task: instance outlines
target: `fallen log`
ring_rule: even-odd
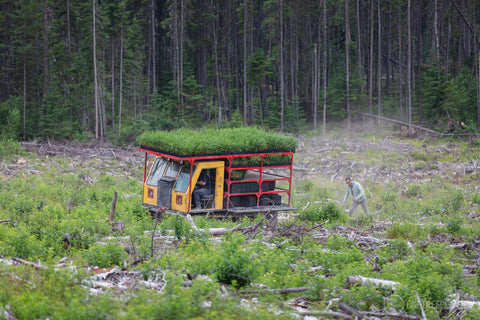
[[[421,317],[408,315],[409,314],[399,313],[385,313],[371,312],[367,311],[369,312],[364,312],[365,315],[369,317],[385,318],[390,319],[409,320],[421,320]]]
[[[389,280],[385,280],[373,278],[369,278],[361,276],[357,275],[359,276],[348,276],[347,279],[347,284],[349,285],[362,284],[374,284],[375,286],[382,287],[380,286],[387,287],[393,289],[395,289],[396,286],[400,284],[400,283],[393,281]]]
[[[12,225],[14,227],[15,226],[13,222],[9,219],[4,219],[6,220],[0,220],[0,223],[8,223]]]
[[[41,265],[38,265],[34,263],[30,262],[20,258],[14,257],[13,256],[12,261],[25,265],[30,266],[38,270],[43,270],[47,268]]]
[[[323,318],[327,318],[342,319],[351,320],[356,319],[351,316],[347,314],[333,311],[310,310],[298,310],[298,308],[295,308],[298,312],[304,315],[308,315],[315,316],[317,315],[322,317],[323,320]]]
[[[363,319],[364,317],[364,315],[359,311],[349,306],[344,303],[339,303],[338,308],[339,306],[339,309],[345,312],[354,316],[359,319]]]
[[[364,116],[366,116],[378,119],[384,121],[398,124],[402,126],[405,126],[421,130],[426,132],[437,136],[441,135],[441,134],[433,130],[416,125],[415,125],[397,120],[383,117],[376,115],[365,113],[364,112]]]
[[[480,301],[478,301],[460,300],[460,296],[457,291],[456,295],[455,293],[449,296],[452,300],[450,303],[450,307],[449,310],[452,311],[455,309],[469,309],[480,308]]]
[[[239,293],[244,294],[249,294],[266,293],[283,294],[299,292],[307,291],[309,287],[295,287],[297,288],[293,288],[273,289],[264,289],[248,290],[242,291]]]
[[[240,226],[239,224],[231,229],[230,229],[222,227],[223,228],[210,228],[206,230],[202,229],[199,229],[194,222],[193,219],[190,214],[186,214],[185,218],[190,224],[193,230],[197,232],[203,232],[207,231],[211,236],[218,236],[223,235],[229,232],[236,231]]]

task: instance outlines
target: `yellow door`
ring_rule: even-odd
[[[188,178],[189,183],[189,165],[187,164],[183,167],[172,191],[172,197],[171,199],[172,209],[182,212],[189,212],[193,201],[192,196],[193,186],[196,185],[202,171],[203,170],[209,170],[210,172],[214,172],[215,178],[212,182],[213,186],[214,204],[213,208],[205,208],[205,210],[222,209],[223,207],[223,196],[224,174],[224,167],[225,165],[223,161],[204,161],[202,162],[194,162],[194,173],[190,184],[185,188],[185,180]]]

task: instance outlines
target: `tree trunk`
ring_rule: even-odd
[[[325,138],[326,132],[326,115],[327,81],[327,15],[327,0],[323,0],[323,26],[324,30],[323,41],[323,129],[322,134],[323,138]]]
[[[107,121],[106,118],[106,102],[104,98],[102,98],[100,101],[101,113],[102,117],[101,118],[102,123],[101,128],[101,141],[104,142],[106,138]],[[102,77],[103,81],[102,80],[101,91],[101,97],[106,97],[106,87],[104,81],[104,77]]]
[[[348,0],[345,0],[345,34],[346,38],[345,43],[345,52],[346,74],[346,96],[347,118],[347,129],[350,130],[351,128],[351,121],[350,98],[350,67],[349,48],[351,39],[349,21],[349,13]]]
[[[248,14],[247,16],[248,11],[247,10],[248,0],[244,0],[244,24],[243,29],[244,33],[243,44],[243,58],[244,62],[243,75],[243,114],[244,126],[247,126],[247,34]]]
[[[151,58],[152,64],[152,91],[155,95],[156,91],[156,77],[157,79],[156,72],[157,72],[156,67],[156,28],[155,7],[155,1],[151,0],[151,23],[152,51],[151,49],[152,54]]]
[[[316,131],[317,129],[317,104],[318,96],[317,91],[318,87],[317,83],[318,79],[318,61],[317,44],[314,44],[313,56],[312,58],[313,62],[312,75],[312,92],[313,114],[313,130]]]
[[[378,98],[378,108],[377,112],[379,117],[381,116],[382,112],[382,95],[381,97],[382,91],[382,57],[381,42],[382,38],[380,37],[382,36],[381,29],[382,25],[381,24],[381,13],[380,0],[377,0],[378,30],[378,51],[377,56],[378,62],[378,94],[377,92]],[[376,124],[380,125],[380,121]]]
[[[279,48],[280,54],[280,98],[281,102],[280,121],[280,132],[283,133],[284,131],[284,72],[283,67],[284,69],[283,52],[283,0],[280,0],[280,50]]]
[[[440,55],[439,48],[439,41],[438,14],[438,0],[434,0],[434,25],[435,45],[435,61],[438,62],[439,60]]]
[[[94,77],[94,86],[95,120],[95,137],[98,141],[99,137],[99,113],[98,96],[98,92],[97,69],[96,46],[96,7],[95,9],[96,0],[92,0],[93,14],[93,49],[93,55]]]
[[[184,91],[183,90],[183,69],[184,59],[183,55],[184,51],[184,37],[185,33],[184,29],[185,25],[185,0],[180,0],[181,7],[180,16],[180,38],[179,43],[180,41],[179,58],[179,88],[180,92]],[[180,97],[181,104],[183,112],[185,112],[184,99],[183,95],[181,94]]]
[[[476,108],[477,114],[476,116],[477,124],[476,126],[477,130],[480,130],[480,57],[477,46],[478,46],[477,35],[477,30],[475,27],[473,32],[474,34],[474,58],[476,62],[477,60],[476,67],[476,89],[477,93],[476,100]],[[475,13],[473,18],[475,19]],[[475,10],[475,6],[474,4],[474,8]]]
[[[384,48],[387,50],[385,62],[385,67],[386,67],[384,72],[385,76],[385,87],[383,91],[387,97],[391,96],[390,92],[391,88],[392,71],[392,67],[391,63],[392,59],[392,49],[393,45],[392,34],[393,36],[392,27],[392,6],[390,2],[386,4],[387,7],[385,11],[386,17],[384,20],[385,22],[386,35],[385,36],[386,39]]]
[[[445,42],[446,43],[445,54],[444,64],[445,66],[445,70],[448,75],[449,72],[449,61],[450,63],[449,54],[448,54],[450,51],[451,31],[452,27],[451,22],[451,17],[452,16],[448,15],[447,26],[447,34]],[[449,11],[451,6],[451,3],[449,3],[448,6],[449,7],[447,11]]]
[[[120,39],[120,64],[119,85],[119,116],[118,133],[120,136],[121,132],[122,113],[123,93],[123,25],[121,26]]]
[[[71,34],[70,10],[70,1],[68,0],[66,2],[66,29],[67,34],[66,39],[67,54],[68,62],[68,68],[72,67],[72,60],[71,47],[72,43]],[[73,105],[70,105],[69,110],[69,121],[72,121],[73,117],[73,109],[74,109]],[[67,82],[69,83],[73,83],[73,79],[68,79]]]
[[[374,42],[373,38],[374,28],[374,14],[373,5],[373,1],[374,0],[370,1],[370,42],[369,63],[369,113],[372,114],[372,109],[373,89],[373,46]]]
[[[402,47],[402,32],[401,5],[399,2],[398,7],[398,73],[399,81],[398,79],[399,87],[399,99],[400,121],[404,121],[403,97],[403,81],[402,54],[403,56]]]
[[[27,61],[26,54],[24,51],[23,56],[23,139],[26,140],[26,121],[27,111],[26,113],[27,105]]]
[[[422,20],[422,6],[421,1],[417,1],[417,8],[416,12],[417,16],[417,37],[416,41],[417,47],[417,55],[416,53],[417,61],[417,67],[416,80],[417,86],[416,84],[417,96],[418,118],[421,124],[423,118],[422,114],[421,101],[421,74],[422,52],[422,34],[421,30]]]
[[[113,35],[112,34],[111,45],[111,101],[111,106],[112,126],[112,134],[115,134],[115,129],[114,124],[115,124],[114,120],[115,112],[115,71],[114,73],[115,65],[115,48]]]
[[[406,80],[407,98],[408,120],[408,122],[410,125],[409,129],[411,129],[412,119],[412,113],[411,80],[411,73],[412,57],[411,50],[412,52],[411,45],[411,0],[407,0],[407,63]]]
[[[360,93],[364,94],[363,93],[364,89],[363,84],[363,53],[361,44],[361,35],[360,12],[360,0],[356,0],[356,30],[357,28],[356,37],[356,51],[357,61],[358,75],[360,82]]]
[[[220,90],[220,74],[218,58],[217,47],[216,24],[216,19],[213,20],[212,25],[213,31],[212,29],[213,37],[213,45],[214,55],[215,69],[217,88],[217,94],[218,112],[217,125],[220,129],[222,122],[222,104]],[[210,2],[212,13],[215,17],[217,16],[215,10],[213,0]]]
[[[43,48],[44,52],[44,59],[43,64],[44,62],[43,70],[44,68],[43,91],[43,98],[42,102],[43,106],[43,134],[45,137],[45,133],[47,118],[47,107],[48,73],[48,0],[45,0],[44,15],[44,44]]]
[[[298,2],[295,2],[295,7],[293,11],[293,15],[290,19],[290,58],[290,69],[291,77],[290,75],[291,96],[292,106],[295,112],[296,120],[298,126],[299,124],[300,118],[299,118],[297,81],[298,59],[299,55],[298,50],[298,24],[296,23],[297,19],[296,13],[298,12]]]

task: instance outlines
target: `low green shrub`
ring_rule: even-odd
[[[112,243],[102,244],[96,243],[87,250],[83,255],[85,259],[89,266],[95,266],[103,268],[106,268],[114,266],[123,266],[124,262],[128,256],[123,247],[117,243]]]
[[[422,239],[426,237],[427,231],[423,226],[416,224],[406,222],[408,223],[395,223],[385,231],[388,238],[396,239],[395,238],[407,240]]]
[[[332,222],[345,221],[347,220],[346,215],[339,206],[332,202],[324,202],[318,205],[310,205],[303,209],[301,211],[298,217],[299,220],[304,221],[320,222],[327,221]]]
[[[391,276],[393,280],[402,283],[394,292],[399,295],[405,303],[403,307],[406,312],[420,314],[420,309],[416,295],[418,294],[425,309],[429,309],[428,313],[433,312],[440,312],[444,307],[448,305],[448,296],[461,288],[463,279],[463,270],[460,265],[453,264],[441,261],[435,261],[430,257],[417,252],[415,259],[404,261],[399,260],[384,266],[384,273]]]
[[[376,255],[376,262],[381,266],[396,260],[401,260],[406,258],[415,252],[409,245],[407,240],[400,239],[391,239],[387,245],[377,250]]]
[[[9,160],[24,154],[19,142],[15,141],[12,139],[7,138],[0,136],[0,159],[4,159]]]
[[[299,261],[301,258],[301,254],[297,251],[289,249],[289,244],[286,244],[285,247],[281,247],[277,250],[273,250],[261,243],[258,243],[255,247],[255,257],[253,263],[255,270],[254,274],[259,275],[254,279],[255,282],[264,284],[271,288],[275,288],[298,287],[306,285],[306,283],[310,281],[308,274],[310,266],[309,262],[305,261]],[[281,243],[290,243],[290,241],[279,239],[277,240]],[[305,247],[313,250],[315,248],[304,243]]]
[[[35,237],[24,224],[17,224],[14,229],[7,225],[0,225],[1,234],[0,249],[1,254],[6,257],[17,257],[28,260],[47,259],[46,255],[47,251],[44,242]]]
[[[480,194],[475,192],[476,193],[473,193],[471,197],[471,201],[475,204],[478,204],[476,205],[480,204]]]
[[[416,197],[420,195],[420,186],[415,184],[413,185],[412,185],[407,188],[406,195],[408,198],[412,198]]]
[[[185,218],[179,215],[174,214],[170,216],[163,220],[159,227],[162,230],[173,230],[174,234],[177,239],[187,238],[188,239],[191,235],[191,227],[188,223]]]
[[[381,195],[381,197],[382,201],[387,202],[397,202],[398,198],[398,194],[394,191],[389,189],[386,189]]]
[[[434,202],[426,201],[420,205],[420,209],[418,213],[424,216],[430,217],[433,216],[441,215],[445,213],[445,209],[439,204]]]
[[[411,152],[411,156],[412,156],[414,160],[419,161],[430,162],[433,160],[433,156],[426,152],[425,150],[421,149],[416,149]]]
[[[445,208],[447,214],[454,214],[456,213],[464,206],[465,202],[465,196],[462,190],[458,189],[454,189],[456,190],[447,190],[440,199],[440,202],[443,208]]]
[[[446,228],[447,232],[448,232],[455,235],[460,233],[461,229],[462,231],[462,226],[464,221],[462,218],[462,217],[457,216],[453,216],[448,218],[446,224]]]
[[[462,315],[462,319],[465,320],[475,320],[480,319],[480,309],[468,309],[470,310],[465,310],[465,311]]]
[[[460,210],[464,207],[466,198],[462,190],[456,189],[448,189],[439,191],[435,194],[435,198],[427,199],[421,202],[419,213],[426,216],[447,215],[457,214]]]
[[[371,285],[366,285],[364,286],[355,286],[351,288],[342,292],[342,296],[346,304],[358,310],[367,311],[371,310],[373,308],[378,308],[384,306],[386,297],[390,296],[391,294],[390,290],[384,289],[383,288]]]
[[[215,268],[215,273],[216,277],[219,282],[231,285],[236,288],[242,287],[250,283],[255,276],[252,271],[251,266],[252,261],[251,258],[251,253],[242,246],[245,240],[244,235],[237,233],[228,234],[223,240],[219,249],[219,253],[216,257],[216,261],[214,262]]]

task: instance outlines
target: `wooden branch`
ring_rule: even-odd
[[[329,222],[329,219],[327,219],[327,220],[320,224],[318,224],[306,230],[308,232],[323,226]]]
[[[476,30],[473,28],[471,24],[467,19],[464,14],[460,9],[454,0],[450,0],[450,1],[454,6],[456,10],[469,29],[472,33],[477,41],[478,42],[479,40],[477,36]]]
[[[408,320],[421,320],[421,318],[417,316],[412,316],[407,314],[399,313],[388,313],[368,312],[364,312],[365,315],[369,317],[374,317],[391,319]]]
[[[267,293],[282,294],[299,292],[303,292],[308,290],[308,287],[297,287],[295,288],[273,289],[267,289],[251,290],[247,290],[239,292],[242,294],[248,294]]]
[[[10,220],[12,219],[6,219],[4,220],[0,220],[0,223],[9,223],[14,227],[15,227],[14,223]]]
[[[414,291],[416,295],[416,297],[420,307],[422,315],[422,319],[425,320],[427,320],[426,315],[424,310],[423,305],[417,292],[416,291],[415,289]]]
[[[242,228],[238,228],[237,231],[242,232],[244,234],[252,233],[256,231],[257,229],[264,220],[265,218],[265,214],[255,225]]]
[[[364,315],[362,313],[355,309],[349,306],[344,303],[339,303],[338,308],[339,306],[339,309],[347,313],[348,314],[354,315],[355,317],[359,319],[363,319]]]
[[[322,316],[322,319],[325,318],[344,319],[349,320],[353,320],[354,318],[347,314],[342,313],[333,311],[310,310],[308,310],[303,311],[299,312],[304,315],[310,315],[314,316],[317,315]],[[296,309],[294,309],[298,311],[300,310]]]
[[[198,231],[199,231],[198,227],[196,225],[193,220],[193,219],[190,214],[187,214],[185,217],[185,218],[190,224],[193,230]]]
[[[30,266],[38,270],[42,270],[46,269],[46,267],[39,265],[33,263],[20,258],[14,257],[11,260],[24,265]]]
[[[415,125],[404,122],[397,120],[388,118],[380,117],[377,115],[369,114],[365,113],[362,115],[366,116],[379,119],[380,120],[395,123],[404,126],[412,127],[435,135],[441,135],[441,134],[433,130]]]

